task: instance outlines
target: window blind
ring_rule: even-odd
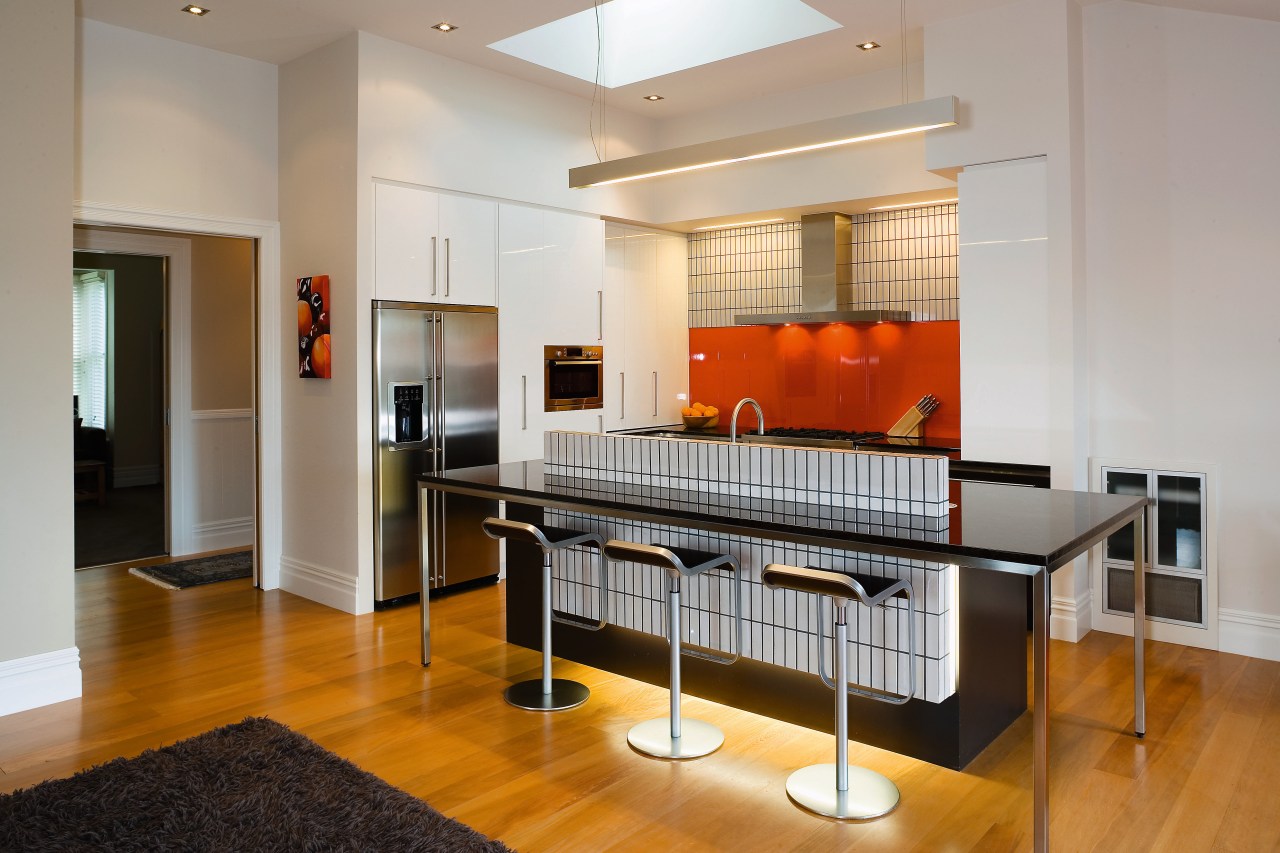
[[[76,275],[73,284],[73,392],[79,397],[79,414],[85,426],[105,428],[106,396],[106,351],[107,331],[106,282],[99,272],[92,271]]]

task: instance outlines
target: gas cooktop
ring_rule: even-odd
[[[874,431],[849,431],[833,429],[809,428],[794,428],[778,427],[765,429],[765,435],[774,437],[819,440],[861,442],[882,439],[886,437],[886,433]]]

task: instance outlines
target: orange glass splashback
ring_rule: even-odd
[[[762,405],[767,426],[811,427],[866,431],[886,431],[925,394],[934,394],[942,403],[925,424],[925,435],[956,437],[960,436],[959,321],[936,321],[915,323],[843,324],[701,328],[690,329],[690,388],[692,400],[719,407],[725,420],[739,399],[752,396]],[[754,414],[743,414],[744,422],[754,428]]]

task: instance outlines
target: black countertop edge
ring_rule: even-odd
[[[930,541],[906,535],[884,535],[820,527],[820,519],[807,519],[803,525],[756,519],[747,521],[727,510],[714,512],[646,505],[624,500],[610,500],[597,494],[578,495],[544,484],[542,460],[452,470],[419,478],[421,484],[444,491],[568,510],[685,526],[747,537],[769,538],[933,562],[946,562],[1023,574],[1034,574],[1042,567],[1052,572],[1137,517],[1148,502],[1146,498],[1060,490],[1032,489],[1007,484],[953,482],[953,499],[948,536],[963,538],[965,531],[981,530],[978,542]],[[762,501],[761,514],[769,514],[767,501]]]

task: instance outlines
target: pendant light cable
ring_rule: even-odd
[[[901,98],[902,104],[906,104],[908,100],[907,69],[906,21],[906,0],[900,0],[900,30]]]
[[[602,162],[601,146],[605,143],[605,93],[602,88],[600,79],[602,64],[602,38],[600,14],[600,0],[593,0],[596,29],[596,63],[595,74],[589,118],[589,133],[598,162]],[[597,141],[595,131],[596,109],[597,99],[600,104],[600,140]]]

